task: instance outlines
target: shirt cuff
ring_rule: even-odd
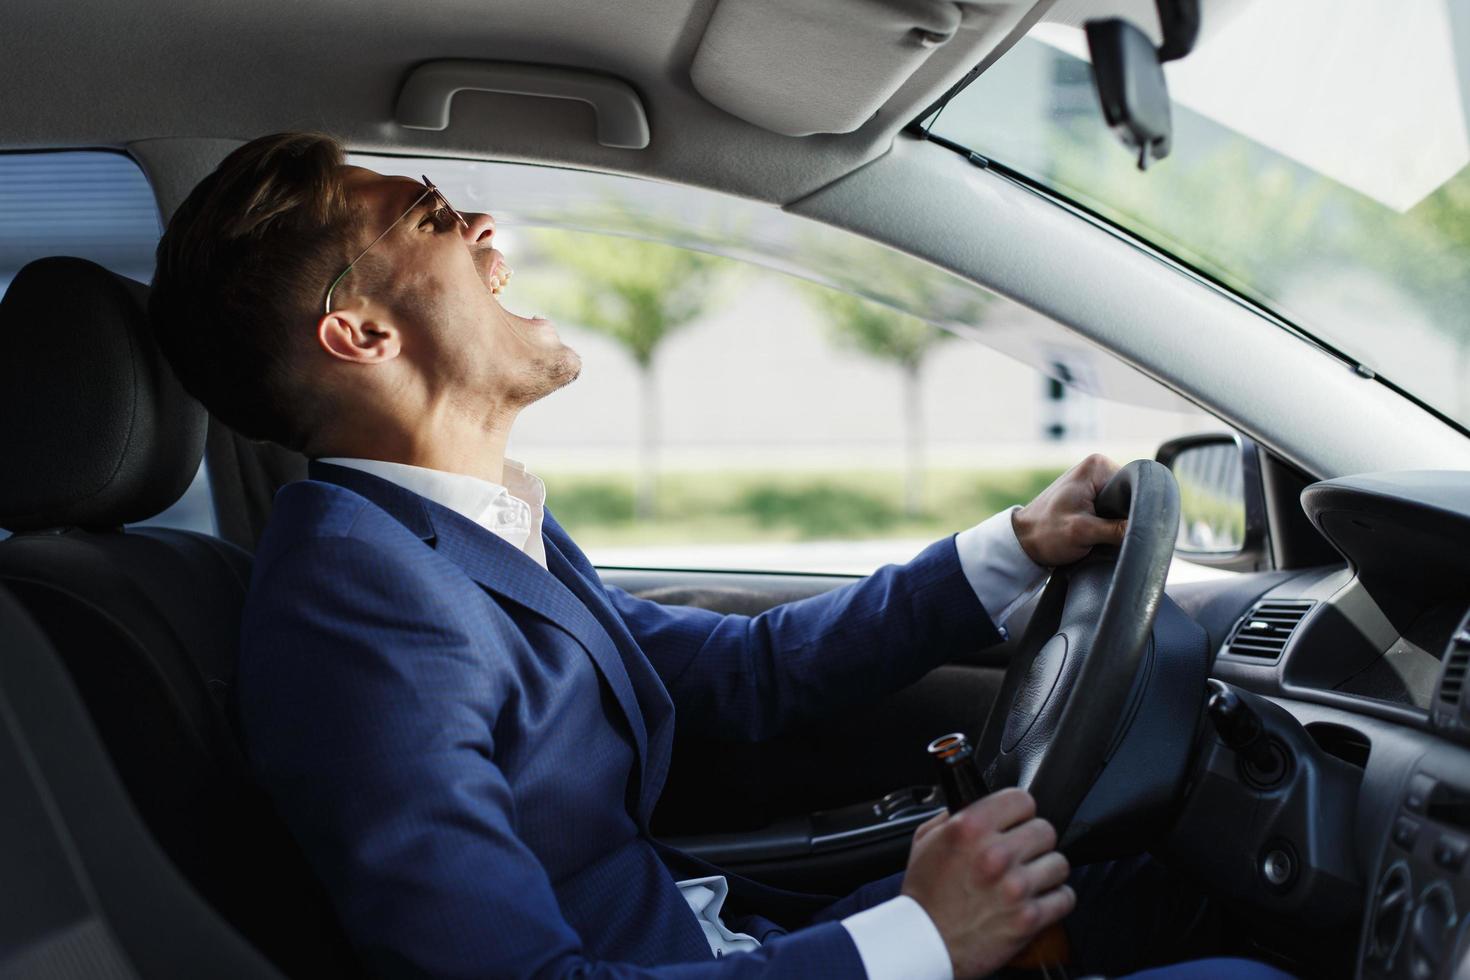
[[[955,542],[961,567],[974,592],[997,628],[1002,628],[1005,621],[1045,582],[1049,569],[1034,562],[1026,553],[1017,539],[1011,517],[1019,507],[1013,507],[992,516],[974,527],[956,534]]]
[[[869,980],[953,980],[952,964],[945,944],[931,918],[913,898],[902,895],[842,919],[841,924],[851,936]]]

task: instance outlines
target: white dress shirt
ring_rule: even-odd
[[[545,485],[518,461],[505,459],[503,470],[504,486],[472,476],[389,461],[351,458],[321,458],[320,462],[357,469],[396,484],[458,513],[503,539],[545,568],[547,563],[541,532],[544,514]]]
[[[519,462],[505,460],[503,486],[471,476],[393,462],[339,457],[319,461],[364,471],[394,483],[461,514],[521,550],[545,569],[546,559],[542,531],[545,501],[545,485]],[[915,899],[899,896],[841,920],[857,949],[869,980],[954,980],[948,951],[934,923]],[[1048,571],[1027,556],[1015,536],[1010,508],[954,536],[962,570],[980,602],[998,628],[1042,585]],[[719,916],[729,888],[725,878],[717,876],[677,882],[716,957],[759,948],[755,938],[729,930]]]

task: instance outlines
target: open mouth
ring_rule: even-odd
[[[545,318],[535,314],[528,316],[516,312],[505,304],[505,297],[512,274],[512,270],[505,261],[503,256],[496,250],[489,269],[485,277],[485,283],[496,303],[509,315],[528,324],[537,324],[547,322]]]
[[[504,256],[497,250],[493,250],[490,267],[485,276],[486,284],[493,294],[499,294],[505,289],[511,276],[512,271],[505,261]]]

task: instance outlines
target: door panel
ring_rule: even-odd
[[[782,887],[839,894],[872,879],[903,870],[913,828],[941,805],[931,792],[934,779],[925,747],[936,736],[956,730],[977,737],[1000,684],[1007,644],[938,668],[911,686],[874,704],[839,712],[766,742],[753,745],[676,737],[670,777],[652,820],[658,837],[722,866]],[[823,592],[853,581],[842,577],[763,574],[600,570],[605,582],[657,601],[750,615],[775,605]]]

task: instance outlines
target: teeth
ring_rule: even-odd
[[[501,273],[489,278],[489,284],[492,294],[499,294],[507,287],[508,282],[512,275],[512,270],[507,267],[502,267]]]

